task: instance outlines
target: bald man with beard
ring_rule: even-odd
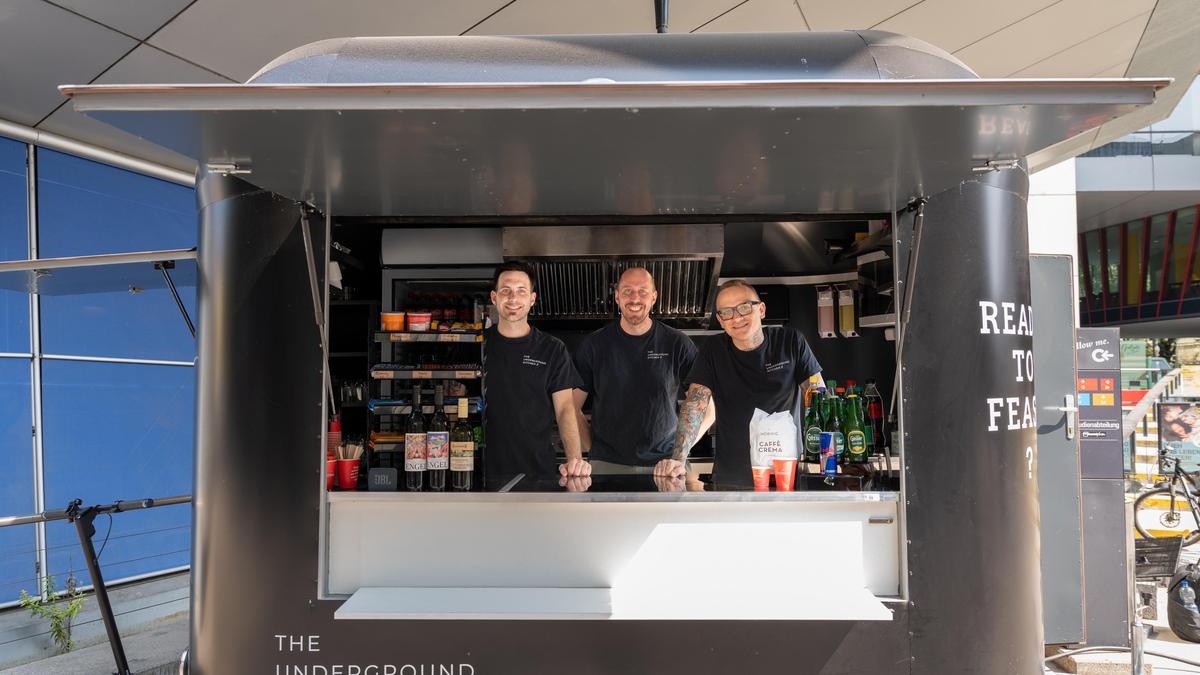
[[[671,454],[678,419],[677,408],[682,382],[692,366],[698,350],[689,338],[680,331],[650,318],[650,313],[658,298],[654,279],[646,269],[638,267],[625,270],[615,291],[615,299],[620,311],[620,319],[588,335],[573,357],[584,386],[574,391],[581,440],[591,462],[605,462],[618,465],[651,467]],[[591,425],[584,419],[581,406],[590,397],[592,401]]]

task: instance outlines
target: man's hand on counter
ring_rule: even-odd
[[[686,473],[685,467],[682,462],[668,458],[659,461],[654,467],[653,475],[657,477],[683,477]]]
[[[565,475],[559,478],[559,486],[565,488],[569,492],[584,492],[591,488],[592,482],[591,476],[567,476]]]
[[[579,458],[571,458],[564,463],[559,465],[560,475],[564,477],[575,477],[590,476],[592,472],[592,467],[586,460]]]

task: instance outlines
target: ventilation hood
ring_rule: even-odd
[[[503,227],[503,255],[506,260],[521,260],[533,268],[537,299],[530,316],[536,319],[608,319],[616,316],[617,310],[613,294],[620,275],[631,267],[644,267],[654,276],[659,300],[650,315],[663,319],[707,321],[714,296],[724,252],[724,226],[720,224],[672,225],[568,226]]]

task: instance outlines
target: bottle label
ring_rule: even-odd
[[[850,456],[854,458],[865,458],[866,454],[866,436],[864,432],[860,430],[853,430],[847,433],[846,442]]]
[[[426,434],[422,433],[416,434],[409,434],[405,433],[405,472],[425,471],[427,466],[427,451]]]
[[[807,453],[812,456],[818,456],[820,449],[820,435],[822,431],[817,425],[811,425],[805,433],[805,448]]]
[[[844,455],[846,447],[845,437],[842,432],[833,432],[834,434],[836,453],[839,458]]]
[[[427,468],[430,470],[443,470],[448,468],[449,464],[449,432],[429,432],[426,434]]]
[[[450,442],[450,470],[458,472],[470,472],[474,470],[474,442],[470,441]]]

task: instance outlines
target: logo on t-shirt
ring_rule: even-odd
[[[765,371],[768,373],[777,371],[782,369],[791,364],[791,360],[786,360],[776,363],[767,363],[765,366]]]
[[[538,367],[545,366],[547,365],[547,362],[533,358],[529,354],[523,355],[522,361],[522,365]]]
[[[647,360],[664,359],[670,357],[670,353],[660,352],[655,352],[652,350],[648,350],[646,356]]]

